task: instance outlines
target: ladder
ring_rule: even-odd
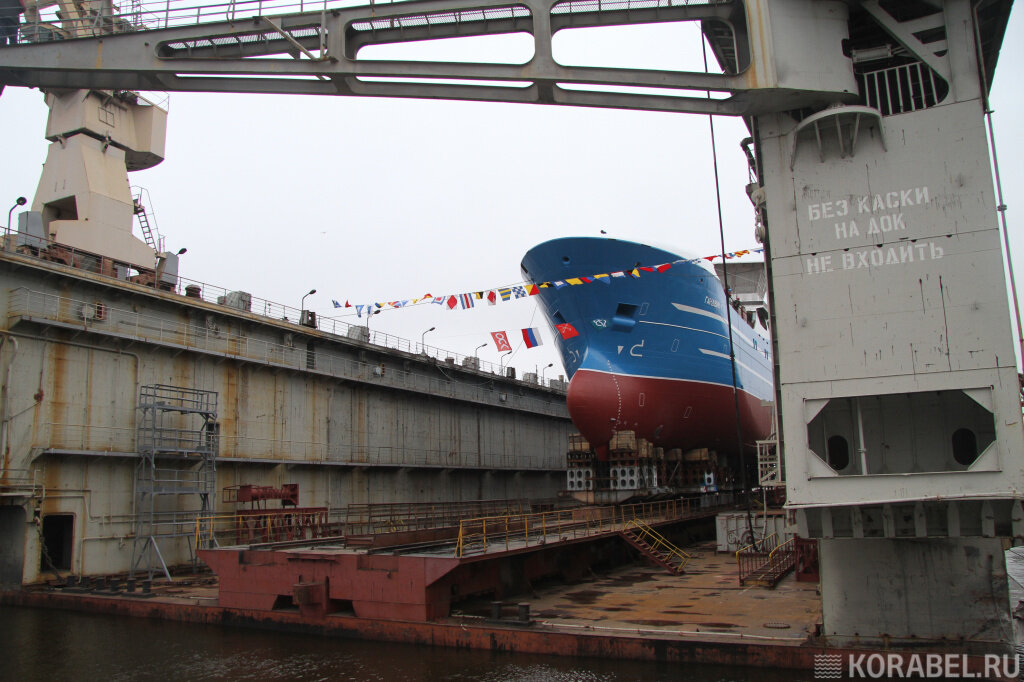
[[[157,247],[146,209],[141,200],[141,195],[137,198],[133,198],[134,213],[137,217],[145,242],[156,251]]]
[[[681,549],[676,546],[647,524],[638,519],[633,519],[627,523],[619,533],[624,539],[655,563],[661,566],[674,575],[682,574],[686,564],[692,557]]]

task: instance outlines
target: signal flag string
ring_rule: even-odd
[[[384,309],[397,309],[427,304],[439,305],[448,310],[473,308],[478,304],[496,305],[499,301],[508,302],[536,295],[544,288],[561,288],[598,282],[609,284],[615,278],[639,278],[646,275],[664,273],[676,265],[691,263],[696,264],[706,261],[710,262],[720,258],[731,259],[753,254],[763,253],[763,247],[749,249],[695,258],[683,259],[652,266],[636,266],[626,269],[538,283],[523,281],[513,284],[456,294],[448,294],[437,296],[427,293],[419,297],[389,301],[360,304],[352,304],[347,299],[343,304],[337,299],[331,299],[335,309],[354,309],[356,316],[361,318],[364,311],[369,315]]]

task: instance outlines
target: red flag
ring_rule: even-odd
[[[532,284],[527,286],[527,292],[529,296],[539,295],[539,289],[537,285]]]
[[[492,332],[491,335],[496,345],[498,352],[511,351],[512,349],[507,338],[506,332],[502,331]]]
[[[560,333],[563,339],[569,339],[579,335],[579,333],[572,324],[566,323],[556,325],[556,327]]]
[[[446,302],[447,307],[450,309],[454,309],[458,303],[458,299],[454,295],[450,295]]]
[[[671,268],[671,264],[667,263],[656,266],[657,273],[662,273]]]

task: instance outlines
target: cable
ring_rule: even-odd
[[[722,263],[723,284],[727,299],[726,312],[732,384],[740,476],[740,484],[745,494],[747,523],[756,550],[760,551],[754,534],[749,487],[747,481],[746,465],[743,450],[743,438],[737,380],[737,369],[732,324],[731,292],[729,286],[727,262],[724,239],[724,226],[721,202],[720,184],[713,114],[708,115],[710,131],[712,155],[716,193],[716,199]],[[707,44],[702,35],[702,49],[705,73],[708,73]],[[709,99],[711,91],[706,91]]]

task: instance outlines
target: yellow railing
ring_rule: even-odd
[[[586,507],[532,514],[512,514],[461,520],[455,551],[457,559],[472,554],[481,554],[493,551],[504,551],[592,536],[604,533],[614,533],[624,529],[629,522],[636,520],[648,523],[685,518],[712,509],[701,505],[699,500],[684,500],[680,499],[641,504],[599,507]]]
[[[763,539],[757,546],[753,544],[742,548],[736,552],[739,581],[742,586],[748,579],[752,579],[756,582],[772,586],[789,570],[795,565],[795,537],[780,543],[777,534],[773,534]]]
[[[680,573],[692,556],[671,542],[640,519],[635,519],[628,522],[624,528],[633,531],[634,537],[649,546],[652,552],[663,555],[667,555],[667,560],[675,566]]]

